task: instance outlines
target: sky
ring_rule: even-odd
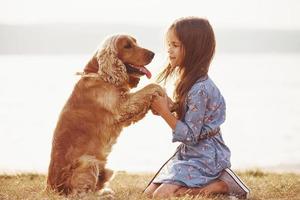
[[[234,28],[254,28],[277,29],[292,29],[290,30],[300,29],[300,1],[296,0],[228,0],[224,1],[220,0],[187,0],[183,1],[171,0],[128,0],[124,1],[108,0],[104,1],[100,0],[28,0],[0,0],[0,24],[25,24],[48,23],[56,23],[60,22],[69,23],[94,22],[117,23],[144,24],[159,24],[163,26],[171,23],[174,19],[185,16],[196,16],[208,18],[213,25],[221,28],[225,27]]]

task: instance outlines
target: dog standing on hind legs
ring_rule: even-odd
[[[95,192],[104,188],[105,184],[111,177],[113,172],[106,168],[107,157],[123,128],[143,118],[150,108],[151,102],[155,95],[165,95],[164,91],[159,85],[151,84],[134,93],[130,93],[130,89],[137,86],[141,76],[146,75],[149,79],[152,75],[144,66],[150,63],[154,55],[154,53],[137,45],[136,41],[133,37],[126,35],[116,35],[108,38],[98,50],[85,67],[84,71],[81,78],[75,86],[72,93],[60,114],[54,133],[52,144],[51,159],[48,172],[47,185],[47,189],[56,191],[61,194],[72,195],[83,194],[87,192]]]

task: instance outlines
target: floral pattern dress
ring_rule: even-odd
[[[199,79],[192,87],[188,93],[185,103],[185,115],[182,119],[177,121],[175,130],[173,130],[172,142],[181,142],[174,157],[166,164],[153,181],[153,183],[166,183],[180,185],[190,187],[201,187],[216,179],[220,176],[222,170],[231,166],[230,161],[230,150],[225,144],[221,135],[220,126],[225,120],[225,110],[226,108],[224,99],[219,90],[212,80],[207,75],[206,77]],[[218,130],[217,134],[211,137],[206,137],[204,136],[215,130]]]

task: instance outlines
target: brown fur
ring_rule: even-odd
[[[112,146],[116,141],[123,128],[143,118],[149,109],[154,95],[165,95],[161,87],[155,84],[151,84],[134,93],[130,93],[129,90],[138,84],[140,75],[127,73],[124,63],[139,66],[143,66],[151,62],[154,55],[152,52],[137,45],[135,39],[126,35],[119,35],[108,38],[101,48],[96,53],[88,63],[85,68],[85,73],[76,85],[70,97],[64,107],[61,113],[54,133],[52,146],[51,159],[48,172],[47,187],[63,194],[75,194],[102,189],[112,175],[112,171],[105,168],[107,157],[111,151]]]

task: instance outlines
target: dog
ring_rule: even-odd
[[[144,66],[150,63],[154,56],[154,53],[137,45],[136,39],[128,35],[115,35],[106,39],[100,48],[99,48],[85,67],[84,72],[80,73],[81,77],[61,112],[55,129],[52,144],[51,158],[48,171],[47,184],[47,189],[52,190],[65,195],[74,195],[89,192],[96,192],[102,190],[106,186],[114,171],[106,168],[107,157],[121,132],[123,128],[142,119],[146,114],[150,108],[152,99],[157,95],[165,96],[164,90],[158,84],[150,84],[135,93],[131,93],[130,89],[136,87],[142,75],[145,75],[151,79],[151,73]]]

